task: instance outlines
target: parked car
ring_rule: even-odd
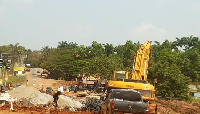
[[[149,113],[148,106],[148,102],[144,102],[140,93],[140,92],[137,91],[132,89],[112,89],[108,95],[107,93],[106,99],[102,102],[101,109],[101,113],[104,114],[122,113],[128,113],[135,114],[133,113],[140,114],[145,114]]]

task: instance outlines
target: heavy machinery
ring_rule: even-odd
[[[155,87],[147,81],[148,67],[149,60],[151,47],[150,45],[150,41],[147,41],[143,44],[142,44],[137,52],[137,56],[134,57],[134,59],[132,73],[130,73],[126,71],[114,71],[114,75],[112,80],[109,80],[106,87],[107,91],[111,90],[112,89],[134,89],[140,92],[144,101],[149,102],[150,109],[149,107],[150,113],[156,113],[157,111],[157,106],[155,102],[156,98],[155,93]]]

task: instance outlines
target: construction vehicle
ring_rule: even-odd
[[[25,70],[26,72],[30,72],[31,66],[30,64],[25,64]]]
[[[98,78],[95,76],[87,76],[89,77],[84,77],[82,78],[84,86],[84,87],[88,88],[89,91],[93,90],[95,87],[99,79],[100,78]]]
[[[107,91],[109,91],[112,89],[134,89],[140,92],[144,101],[147,102],[149,102],[149,109],[150,113],[157,113],[157,105],[155,102],[156,98],[157,99],[155,95],[155,87],[147,81],[148,68],[148,64],[149,60],[151,47],[150,45],[150,41],[147,41],[143,44],[142,44],[137,52],[137,56],[134,57],[134,59],[132,73],[130,73],[126,71],[114,71],[114,75],[112,80],[109,80],[106,87]]]

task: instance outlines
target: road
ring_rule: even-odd
[[[41,73],[42,69],[40,68],[32,68],[31,67],[30,72],[26,72],[27,77],[28,81],[28,86],[33,86],[39,89],[43,84],[43,86],[44,88],[49,87],[51,87],[53,83],[55,83],[59,81],[57,80],[51,79],[47,79],[40,77],[40,73],[37,73],[37,71],[40,71]]]

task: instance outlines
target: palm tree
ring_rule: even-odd
[[[24,56],[27,50],[26,51],[25,47],[19,45],[19,43],[17,43],[14,45],[10,44],[11,52],[12,53],[14,57],[14,61],[18,60],[17,61],[17,63],[21,63],[22,62],[21,59],[23,54]]]
[[[61,48],[66,48],[67,44],[68,45],[67,41],[60,41],[62,42],[58,42],[58,46],[56,47]]]

